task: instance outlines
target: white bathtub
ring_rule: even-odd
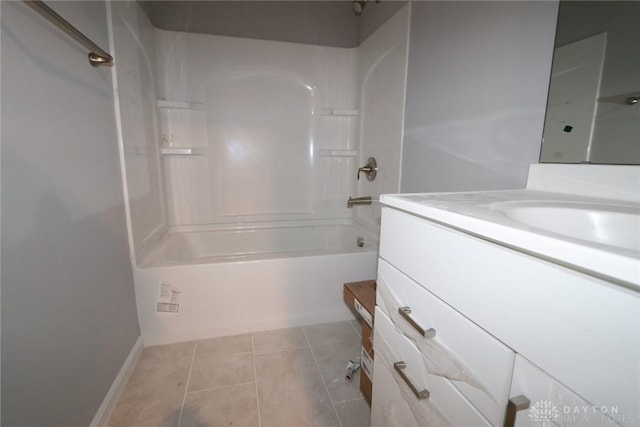
[[[342,300],[342,283],[375,278],[378,243],[375,237],[348,224],[332,225],[280,226],[173,232],[166,235],[135,270],[136,280],[136,296],[141,330],[145,345],[153,345],[349,319],[354,317]],[[169,282],[182,290],[179,313],[158,313],[156,309],[161,282]],[[365,244],[359,248],[357,241],[361,236]]]
[[[175,265],[255,260],[361,252],[377,251],[377,241],[371,235],[346,224],[336,225],[310,225],[257,227],[169,233],[153,251],[141,263],[141,267],[149,267]],[[357,243],[360,237],[364,245],[360,248]]]

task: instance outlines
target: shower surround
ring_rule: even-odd
[[[397,192],[409,15],[409,7],[404,8],[355,49],[169,31],[154,29],[137,4],[115,2],[112,6],[113,49],[119,60],[115,70],[124,169],[139,319],[145,344],[151,345],[348,319],[353,316],[342,301],[342,283],[375,277],[377,250],[377,205],[346,209],[347,198],[367,193],[376,199],[381,192]],[[374,186],[356,182],[356,170],[377,147],[384,147],[390,155],[377,151],[382,172]],[[162,282],[181,290],[178,313],[157,312]],[[385,129],[376,142],[376,127],[382,124]],[[386,106],[376,109],[376,99]],[[389,90],[402,94],[391,97]],[[370,138],[361,142],[360,134]]]

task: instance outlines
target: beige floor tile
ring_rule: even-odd
[[[262,426],[339,426],[336,414],[316,366],[311,351],[307,349],[300,349],[274,353],[256,355],[256,366],[258,393]]]
[[[183,396],[195,347],[195,342],[191,342],[145,348],[122,394],[122,399],[171,397],[176,396]]]
[[[170,397],[139,397],[135,398],[121,399],[113,410],[106,427],[177,427],[183,400],[183,396],[172,396]]]
[[[255,376],[253,358],[253,353],[246,353],[227,356],[221,356],[215,353],[207,357],[195,358],[189,384],[189,391],[195,391],[240,384],[251,382],[255,382]]]
[[[166,427],[176,427],[178,420],[184,396],[185,389],[195,346],[195,342],[149,347],[144,349],[140,358],[118,402],[111,415],[107,426],[112,427],[147,427],[151,426]]]
[[[194,354],[195,342],[190,342],[161,346],[149,347],[144,349],[140,358],[136,365],[134,372],[134,376],[139,375],[145,376],[163,372],[168,373],[189,368]]]
[[[195,358],[209,358],[214,356],[219,357],[230,356],[242,353],[252,353],[252,347],[251,334],[244,334],[240,335],[214,338],[198,341],[198,343]]]
[[[351,325],[350,321],[344,321],[338,322],[317,325],[305,326],[304,330],[309,340],[309,342],[312,348],[329,345],[330,346],[339,347],[351,344],[353,342],[358,342],[360,339],[358,335]]]
[[[361,346],[359,340],[340,347],[328,346],[328,345],[317,347],[313,350],[321,375],[326,385],[332,401],[337,402],[356,399],[362,397],[359,387],[360,376],[360,369],[356,374],[350,383],[345,379],[347,363],[351,360],[359,359]]]
[[[254,351],[256,354],[294,349],[304,348],[309,347],[302,327],[298,328],[292,328],[270,331],[254,333],[253,338]]]
[[[344,378],[347,361],[359,356],[360,340],[358,333],[359,325],[352,321],[325,324],[211,339],[165,346],[150,347],[145,349],[108,423],[108,427],[176,427],[182,409],[182,427],[201,426],[257,426],[259,412],[263,427],[339,427],[341,418],[343,427],[368,426],[369,408],[360,397],[358,375],[349,383]],[[185,407],[181,407],[190,370],[191,374]]]
[[[341,402],[347,400],[357,399],[362,397],[362,393],[360,390],[360,370],[354,376],[351,382],[346,381],[343,376],[325,380],[329,394],[333,402]]]
[[[339,403],[335,405],[339,417],[343,427],[369,427],[371,420],[370,408],[364,399],[355,400]]]
[[[287,392],[290,390],[303,392],[326,393],[324,389],[322,381],[311,352],[309,349],[299,349],[281,352],[261,354],[255,356],[257,381],[260,388],[267,390],[277,390],[283,392]]]
[[[144,349],[138,364],[162,362],[190,363],[192,358],[195,345],[195,341],[166,345],[148,347]]]
[[[261,427],[341,427],[334,408],[329,402],[310,402],[305,405],[293,405],[282,402],[280,410],[274,413],[264,413],[261,402]]]
[[[180,427],[212,426],[256,427],[259,425],[258,418],[258,411],[255,384],[251,383],[212,390],[188,393],[182,416]]]
[[[189,372],[189,365],[178,366],[165,365],[152,368],[140,369],[136,367],[123,392],[123,398],[128,398],[154,396],[158,397],[163,396],[170,396],[176,394],[183,395],[186,385]]]

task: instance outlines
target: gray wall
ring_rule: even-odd
[[[524,187],[529,164],[538,162],[551,66],[558,2],[493,2],[475,1],[471,2],[413,2],[412,10],[403,149],[401,192],[416,192],[486,190]]]
[[[352,3],[348,1],[193,1],[184,1],[145,1],[141,2],[156,27],[168,30],[294,42],[341,47],[352,47],[358,44],[358,19],[352,11]]]
[[[342,47],[354,47],[358,45],[406,4],[406,1],[388,0],[378,3],[372,0],[367,3],[359,18],[352,11],[352,0],[329,1],[198,1],[184,0],[182,1],[138,1],[156,27],[168,30],[252,38]]]
[[[377,29],[409,2],[406,1],[394,0],[389,0],[378,2],[371,0],[366,5],[358,20],[358,44],[359,44],[372,34]]]
[[[128,246],[116,134],[110,68],[92,68],[86,60],[86,51],[43,20],[21,2],[1,2],[2,30],[2,130],[1,164],[2,272],[2,425],[9,427],[77,427],[89,425],[139,335]],[[105,2],[49,2],[53,8],[102,46],[108,47]]]

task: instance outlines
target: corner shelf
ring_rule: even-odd
[[[206,154],[206,149],[199,147],[160,147],[160,154],[164,156],[168,155],[191,156],[201,156]]]
[[[157,108],[171,109],[192,110],[202,110],[204,106],[204,103],[196,102],[170,101],[172,100],[157,99]]]

